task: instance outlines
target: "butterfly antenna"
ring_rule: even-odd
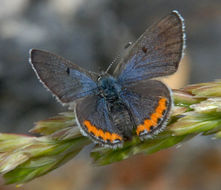
[[[108,73],[112,66],[114,64],[120,59],[120,55],[118,52],[118,54],[111,63],[106,70],[105,73]],[[133,42],[128,42],[124,47],[124,49],[126,49],[133,44],[131,43]]]
[[[124,49],[126,49],[132,45],[132,42],[128,42],[124,47]]]
[[[108,67],[105,72],[106,73],[108,73],[112,66],[114,62],[114,60]]]
[[[108,73],[114,63],[115,64],[120,58],[120,54],[118,54],[111,63],[106,70],[105,73]]]

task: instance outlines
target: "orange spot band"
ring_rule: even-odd
[[[157,126],[158,122],[158,118],[159,120],[163,115],[163,111],[166,110],[166,102],[167,102],[166,98],[161,98],[158,103],[158,104],[157,108],[156,108],[154,113],[151,115],[150,119],[148,119],[144,120],[143,124],[138,125],[137,128],[136,132],[139,137],[139,135],[140,133],[145,130],[150,131],[152,127],[153,127]]]
[[[109,141],[113,143],[115,140],[119,140],[122,141],[122,137],[115,133],[105,132],[101,129],[97,129],[96,126],[92,125],[90,121],[86,120],[83,122],[87,129],[89,133],[93,133],[93,134],[96,138],[100,138],[104,140],[105,141]]]

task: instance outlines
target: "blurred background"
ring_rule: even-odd
[[[136,40],[149,25],[166,15],[172,10],[177,9],[185,19],[187,38],[187,45],[186,54],[177,74],[171,78],[166,79],[168,84],[173,88],[177,88],[189,83],[206,82],[221,78],[221,0],[205,0],[197,1],[187,0],[183,1],[169,0],[138,0],[134,1],[130,0],[31,0],[0,0],[0,132],[27,133],[35,121],[44,119],[66,110],[40,84],[28,62],[28,51],[32,48],[37,48],[53,52],[66,58],[87,69],[98,72],[106,69],[113,60],[120,53],[127,42]],[[45,190],[49,189],[60,190],[84,190],[88,189],[105,190],[143,189],[156,190],[163,189],[167,190],[184,189],[198,190],[221,189],[221,142],[212,140],[208,137],[197,137],[177,147],[162,151],[149,156],[140,155],[121,162],[104,167],[95,167],[91,165],[87,150],[83,151],[79,156],[60,168],[21,187],[22,190],[37,189]],[[15,185],[3,186],[3,180],[0,179],[0,190],[15,190]]]

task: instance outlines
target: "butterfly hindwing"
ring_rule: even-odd
[[[86,71],[75,64],[65,59],[64,58],[48,52],[40,50],[32,49],[30,52],[30,62],[35,71],[37,75],[46,87],[63,103],[68,103],[73,101],[77,99],[94,93],[97,87],[95,80],[99,77],[92,73]]]
[[[148,80],[144,81],[140,81],[124,90],[122,94],[122,97],[125,103],[129,108],[134,119],[135,123],[135,127],[137,135],[142,138],[149,137],[160,132],[166,124],[169,113],[171,109],[172,102],[170,94],[170,90],[162,82],[155,80]]]
[[[104,145],[111,146],[109,147],[120,146],[123,142],[123,138],[120,133],[120,132],[115,125],[114,125],[107,107],[106,101],[98,96],[89,96],[77,101],[75,109],[76,117],[78,121],[78,125],[81,129],[82,133],[86,136],[91,137],[92,140],[97,143]]]
[[[173,11],[172,13],[157,23],[148,28],[140,37],[137,41],[128,48],[128,51],[114,71],[114,76],[118,79],[121,84],[125,85],[129,85],[133,82],[141,80],[173,74],[177,69],[181,58],[183,53],[185,41],[184,25],[183,20],[181,16],[177,11]]]

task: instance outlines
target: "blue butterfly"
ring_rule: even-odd
[[[183,17],[176,11],[172,11],[169,15],[164,18],[150,27],[139,37],[137,41],[128,47],[126,55],[120,60],[112,75],[106,72],[98,74],[86,70],[59,56],[45,51],[33,49],[30,52],[30,62],[41,82],[63,103],[74,103],[74,110],[77,122],[82,134],[89,137],[96,143],[111,147],[118,147],[122,146],[123,142],[132,138],[134,132],[142,139],[149,138],[160,132],[165,126],[168,119],[172,104],[172,101],[170,89],[163,83],[152,78],[170,75],[177,71],[185,47],[185,37]]]

